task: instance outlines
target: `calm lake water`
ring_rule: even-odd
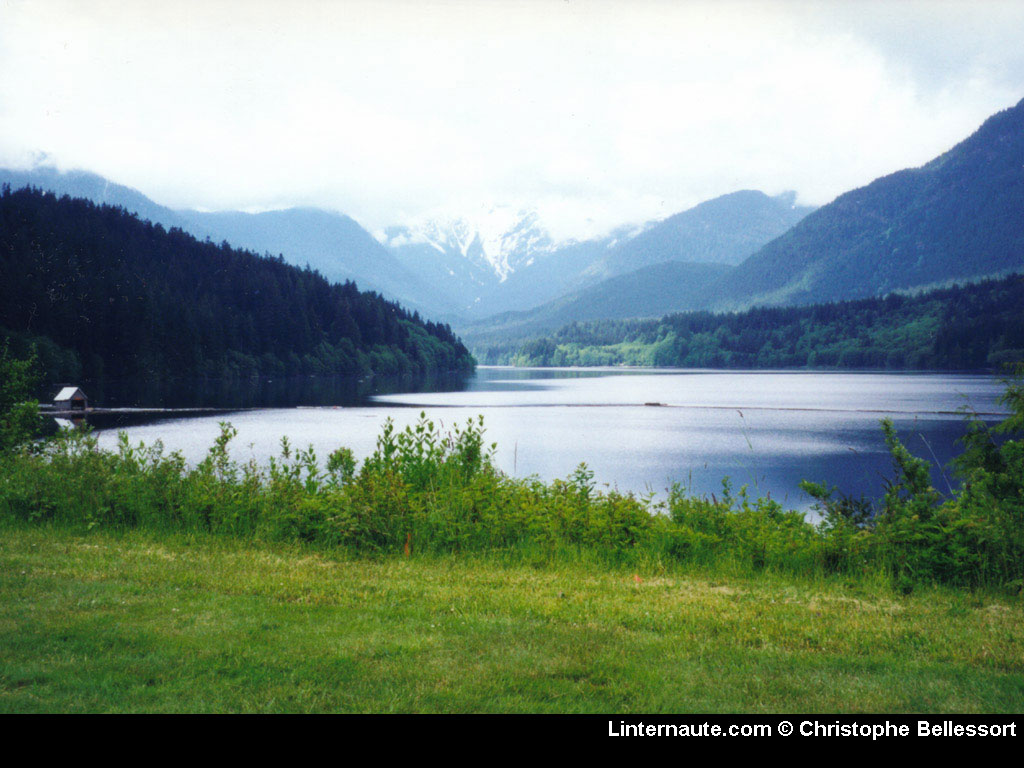
[[[956,439],[963,434],[963,418],[956,410],[966,405],[995,422],[1002,411],[995,401],[1002,388],[994,377],[974,375],[599,369],[534,369],[480,368],[473,377],[440,386],[443,391],[362,395],[357,404],[325,405],[321,396],[316,407],[261,408],[224,415],[159,421],[126,427],[131,442],[162,440],[169,450],[179,450],[191,461],[200,460],[218,433],[218,421],[228,419],[238,430],[233,456],[262,461],[277,453],[282,435],[298,446],[312,445],[322,460],[338,445],[351,447],[359,458],[371,453],[384,420],[391,417],[400,428],[417,420],[421,411],[445,426],[483,414],[488,442],[498,442],[497,465],[515,476],[567,477],[580,462],[587,462],[599,483],[625,491],[662,493],[675,481],[700,494],[720,493],[722,477],[802,510],[811,503],[797,487],[802,479],[827,482],[856,495],[879,496],[892,469],[878,421],[890,417],[910,450],[935,462],[934,485],[945,492],[954,480],[943,466],[956,454]],[[100,445],[114,446],[116,431],[100,430]]]

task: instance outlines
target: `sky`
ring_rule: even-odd
[[[494,204],[535,209],[557,239],[600,235],[615,226],[664,217],[715,196],[740,189],[795,190],[801,203],[824,204],[842,192],[904,167],[920,165],[973,132],[987,116],[1024,98],[1024,2],[993,0],[966,2],[865,0],[669,2],[653,0],[465,0],[289,0],[90,0],[0,0],[0,166],[24,168],[37,163],[93,171],[175,208],[260,210],[307,204],[347,213],[372,231],[434,215],[466,215]]]

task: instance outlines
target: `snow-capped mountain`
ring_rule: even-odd
[[[62,172],[43,166],[26,170],[0,169],[0,181],[16,189],[26,185],[121,206],[167,228],[178,227],[197,236],[263,253],[280,254],[291,263],[314,268],[333,281],[351,280],[432,317],[465,330],[468,324],[503,313],[531,311],[565,296],[567,304],[546,308],[540,315],[565,319],[570,308],[596,302],[603,306],[583,314],[611,311],[614,306],[636,306],[641,297],[670,292],[677,303],[692,294],[693,283],[676,287],[659,284],[695,271],[658,266],[671,262],[735,265],[802,219],[811,209],[796,205],[793,193],[773,197],[750,190],[723,195],[665,219],[640,225],[625,225],[594,239],[555,241],[534,210],[499,205],[482,207],[459,216],[432,216],[372,235],[341,212],[296,207],[264,212],[173,210],[160,205],[137,191],[84,171]],[[633,277],[598,288],[598,284],[637,272]],[[635,294],[611,301],[610,297],[627,289]]]
[[[519,210],[506,206],[491,206],[474,215],[466,217],[436,216],[405,226],[388,227],[381,235],[382,243],[393,250],[408,266],[421,270],[431,268],[421,262],[429,258],[436,262],[440,256],[443,269],[454,279],[467,279],[478,285],[503,282],[516,270],[531,263],[539,255],[553,251],[555,244],[534,210]]]
[[[389,228],[377,236],[403,266],[423,282],[456,299],[456,315],[476,319],[505,312],[529,309],[617,276],[668,262],[735,265],[801,219],[812,209],[796,205],[794,192],[771,197],[760,191],[742,190],[709,200],[662,220],[623,226],[592,240],[555,242],[534,211],[494,205],[465,216],[434,216],[405,226]],[[665,276],[666,271],[644,274]]]

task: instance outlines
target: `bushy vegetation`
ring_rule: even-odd
[[[36,435],[40,426],[40,419],[37,401],[31,399],[30,394],[35,387],[38,380],[35,357],[20,359],[11,355],[8,343],[0,343],[0,457],[12,451]]]
[[[0,191],[0,340],[9,339],[13,353],[23,356],[34,349],[46,381],[135,377],[148,379],[176,377],[243,378],[297,374],[415,374],[472,368],[473,358],[447,325],[427,321],[376,294],[360,291],[354,283],[332,284],[315,271],[285,264],[283,257],[259,256],[223,243],[201,242],[178,228],[164,229],[120,209],[34,190]]]
[[[666,316],[659,320],[605,320],[567,325],[548,337],[511,345],[498,345],[476,350],[485,363],[510,363],[529,366],[558,366],[627,365],[723,368],[843,368],[965,370],[993,368],[1024,358],[1024,278],[1019,276],[945,288],[918,295],[891,295],[887,297],[792,308],[760,308],[737,313],[691,312]]]
[[[280,455],[266,466],[232,460],[229,449],[235,430],[227,422],[204,460],[190,468],[179,453],[166,453],[161,444],[131,445],[123,434],[117,451],[100,451],[89,433],[69,430],[46,442],[28,442],[4,452],[0,472],[0,515],[23,520],[48,520],[81,526],[206,532],[273,541],[300,541],[362,553],[499,553],[520,561],[547,563],[583,559],[613,566],[671,568],[698,565],[747,573],[762,570],[803,574],[889,575],[903,591],[923,582],[1020,590],[1024,581],[1024,383],[1010,382],[1002,399],[1013,413],[994,434],[980,421],[969,419],[964,451],[957,463],[964,489],[945,499],[931,486],[928,463],[909,454],[887,421],[882,424],[895,469],[884,498],[875,503],[851,499],[823,486],[805,482],[804,489],[817,498],[823,521],[818,525],[766,498],[750,499],[744,487],[735,493],[726,480],[721,497],[696,498],[677,486],[664,501],[596,490],[592,474],[583,464],[566,480],[515,479],[502,473],[492,464],[494,446],[485,444],[482,417],[446,433],[426,418],[400,432],[387,422],[373,452],[360,466],[349,449],[339,448],[322,463],[311,448],[297,450],[283,440]]]

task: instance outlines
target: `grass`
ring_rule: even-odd
[[[359,558],[293,545],[252,543],[226,536],[85,530],[61,525],[2,522],[0,529],[0,712],[1019,712],[1024,711],[1024,606],[1019,598],[928,587],[902,597],[881,581],[780,576],[724,576],[698,571],[668,576],[570,564],[539,567],[505,564],[495,555]]]

